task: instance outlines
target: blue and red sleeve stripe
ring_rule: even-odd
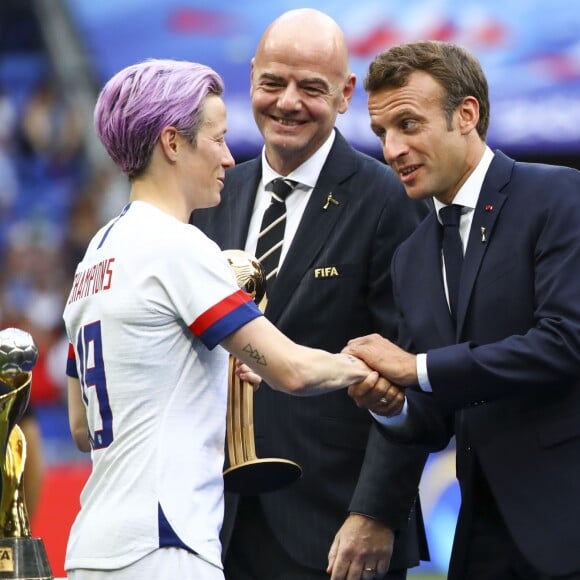
[[[250,296],[242,290],[238,290],[203,313],[189,327],[193,334],[200,338],[207,348],[211,350],[231,334],[252,320],[262,315],[262,313],[252,300]]]

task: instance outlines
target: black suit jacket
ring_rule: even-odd
[[[410,417],[422,422],[416,440],[440,449],[454,432],[457,440],[457,472],[462,494],[462,504],[448,578],[463,579],[464,544],[470,528],[474,470],[476,459],[486,478],[510,532],[523,555],[538,569],[549,575],[562,575],[580,571],[580,338],[580,172],[568,168],[518,163],[497,151],[487,173],[474,215],[460,283],[457,329],[453,327],[446,302],[441,272],[440,229],[433,213],[399,249],[392,262],[396,302],[402,316],[401,342],[412,351],[427,353],[427,368],[434,395],[408,391]]]
[[[351,338],[375,332],[394,338],[396,327],[390,275],[390,259],[397,245],[413,231],[427,208],[409,200],[393,172],[385,165],[352,149],[337,131],[335,142],[314,188],[295,237],[274,284],[268,288],[267,317],[290,338],[303,345],[339,352]],[[266,517],[278,539],[296,561],[321,570],[326,569],[328,551],[335,535],[350,511],[364,513],[404,531],[417,493],[417,478],[425,459],[425,453],[397,447],[370,429],[373,423],[368,412],[358,408],[345,391],[309,398],[292,397],[262,386],[253,396],[257,457],[280,457],[298,462],[303,467],[302,479],[286,488],[260,496]],[[221,204],[215,208],[194,212],[192,221],[224,249],[244,247],[261,172],[260,157],[228,170]],[[418,564],[420,545],[424,559],[427,555],[422,522],[413,514],[408,532],[400,532],[391,567],[406,567]],[[235,513],[236,498],[227,493],[223,541],[226,550]],[[323,208],[330,191],[337,203]]]

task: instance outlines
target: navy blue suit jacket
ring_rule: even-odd
[[[426,212],[426,207],[408,199],[399,181],[387,166],[354,150],[337,131],[336,138],[306,208],[299,227],[274,285],[269,288],[266,315],[284,334],[301,344],[338,353],[351,338],[376,331],[393,338],[397,328],[391,289],[390,262],[396,246],[412,232]],[[282,490],[263,494],[260,498],[266,516],[279,541],[297,562],[323,571],[327,566],[328,551],[335,535],[350,510],[366,514],[402,530],[396,543],[392,566],[399,568],[417,565],[421,546],[423,559],[427,557],[422,523],[414,513],[408,530],[404,531],[417,491],[417,482],[426,454],[393,445],[379,435],[368,412],[358,408],[345,391],[305,399],[294,397],[262,387],[253,396],[257,457],[279,457],[295,461],[303,467],[303,479]],[[219,207],[194,212],[192,221],[224,249],[244,248],[258,184],[261,177],[261,158],[253,159],[228,171]],[[222,541],[227,549],[237,501],[228,493]],[[323,208],[330,192],[338,203]]]
[[[573,169],[535,164],[518,163],[497,151],[485,178],[475,210],[460,283],[457,329],[452,324],[444,292],[441,268],[440,227],[433,212],[398,250],[393,260],[393,280],[396,303],[401,315],[401,344],[415,353],[427,352],[427,368],[434,395],[408,391],[410,414],[417,408],[424,420],[419,439],[440,449],[455,433],[457,446],[457,473],[462,493],[462,503],[449,578],[462,578],[463,530],[469,530],[473,466],[477,458],[511,534],[522,553],[535,567],[547,574],[562,575],[580,571],[580,323],[580,173]]]

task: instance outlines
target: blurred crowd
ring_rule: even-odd
[[[39,359],[34,371],[31,398],[31,406],[65,404],[65,367],[67,346],[61,316],[76,264],[95,230],[118,210],[125,192],[112,168],[91,169],[83,149],[83,124],[80,114],[49,73],[39,77],[25,96],[18,99],[8,86],[0,86],[0,246],[4,265],[0,272],[0,323],[2,328],[13,326],[29,331],[39,347]]]

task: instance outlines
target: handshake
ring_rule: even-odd
[[[304,381],[309,388],[288,388],[282,380],[275,384],[269,383],[272,388],[291,394],[306,396],[328,392],[347,386],[348,393],[360,408],[365,408],[378,415],[389,417],[400,414],[405,402],[405,388],[418,383],[416,364],[416,356],[408,353],[377,333],[350,340],[341,353],[332,355],[325,351],[296,345],[301,350],[302,369],[307,377]],[[245,363],[238,359],[236,373],[240,379],[252,385],[255,391],[265,378],[248,366],[249,362]]]
[[[404,405],[406,387],[417,384],[416,356],[408,353],[377,333],[350,340],[342,352],[354,356],[362,361],[372,370],[377,372],[379,376],[374,373],[361,382],[348,387],[348,393],[359,407],[368,409],[378,415],[389,417],[400,414]]]

